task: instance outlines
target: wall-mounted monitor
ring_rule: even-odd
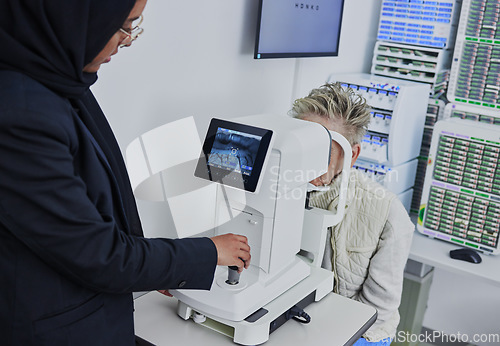
[[[258,17],[256,41],[254,55],[254,59],[338,56],[338,52],[344,0],[260,0]]]

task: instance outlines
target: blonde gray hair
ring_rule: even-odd
[[[338,83],[328,83],[318,88],[311,91],[307,97],[296,99],[289,113],[293,117],[301,119],[307,116],[316,115],[333,120],[340,128],[337,129],[352,145],[361,142],[366,132],[371,118],[370,109],[365,100],[362,96],[356,94],[351,88],[343,87]]]

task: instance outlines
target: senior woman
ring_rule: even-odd
[[[249,264],[250,250],[245,237],[231,234],[217,237],[175,240],[144,238],[128,177],[120,150],[107,121],[89,88],[97,79],[97,72],[103,63],[109,62],[120,46],[129,46],[142,30],[133,26],[141,17],[147,0],[0,0],[0,288],[0,334],[4,345],[134,345],[132,291],[176,288],[210,289],[216,265],[236,265],[241,270]]]

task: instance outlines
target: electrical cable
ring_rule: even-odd
[[[292,319],[292,318],[296,321],[306,324],[310,322],[311,321],[311,317],[302,309],[295,305],[287,311],[285,315],[286,320]]]

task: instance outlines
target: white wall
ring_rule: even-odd
[[[258,5],[258,0],[220,0],[214,1],[192,0],[175,1],[161,0],[150,0],[145,10],[144,33],[130,48],[121,49],[110,64],[102,67],[99,73],[99,80],[93,89],[115,132],[122,149],[141,133],[165,123],[189,116],[195,116],[199,132],[203,135],[210,119],[214,117],[232,117],[267,112],[286,113],[295,97],[305,95],[309,90],[322,84],[332,72],[368,72],[374,47],[381,0],[346,0],[341,35],[339,57],[318,58],[254,60],[253,55]]]

